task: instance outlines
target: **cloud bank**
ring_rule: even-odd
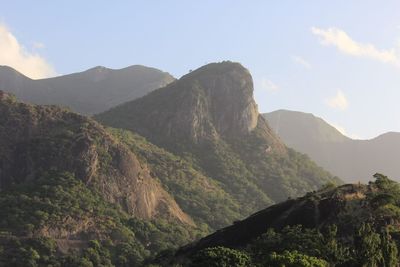
[[[42,57],[38,54],[33,52],[28,51],[24,46],[20,44],[14,35],[10,32],[6,26],[0,24],[0,65],[6,65],[11,67],[22,73],[27,76],[33,79],[37,79],[51,77],[56,75],[54,68]]]
[[[394,49],[380,49],[376,48],[373,44],[365,43],[360,43],[355,41],[344,31],[340,29],[333,27],[324,30],[316,27],[312,27],[311,30],[313,34],[319,37],[322,44],[329,46],[329,45],[334,46],[340,51],[346,54],[358,57],[363,57],[373,59],[385,63],[389,63],[394,64],[400,67],[400,59],[398,55]]]

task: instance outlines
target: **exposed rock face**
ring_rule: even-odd
[[[117,142],[97,123],[85,117],[55,107],[45,106],[34,106],[15,102],[15,99],[0,91],[0,190],[4,190],[13,184],[20,183],[30,179],[34,179],[42,173],[53,169],[70,172],[101,194],[107,201],[118,204],[126,211],[131,214],[144,219],[159,217],[180,221],[184,223],[193,224],[192,220],[179,207],[173,199],[150,175],[147,166],[140,163],[137,158],[127,147]]]
[[[297,196],[311,189],[315,190],[326,181],[334,181],[332,177],[302,155],[287,149],[268,125],[265,119],[258,113],[257,106],[253,98],[253,82],[248,70],[238,63],[223,62],[209,64],[185,75],[180,79],[143,97],[119,106],[96,116],[98,120],[113,127],[128,129],[145,137],[151,142],[179,156],[188,158],[208,176],[218,181],[226,192],[232,195],[240,204],[244,214],[270,204],[274,201],[286,200],[288,196]]]
[[[180,82],[195,84],[191,86],[199,86],[204,93],[205,101],[208,103],[206,113],[210,114],[210,118],[218,133],[222,135],[239,134],[247,134],[256,127],[258,118],[258,111],[257,106],[253,98],[253,83],[251,75],[244,67],[237,63],[215,63],[207,65],[183,77]]]
[[[226,137],[236,137],[250,133],[257,125],[259,116],[257,106],[253,98],[253,82],[250,73],[240,63],[225,62],[209,64],[184,76],[179,80],[162,89],[156,91],[143,98],[122,105],[98,116],[102,120],[115,118],[116,114],[123,110],[123,115],[130,124],[135,126],[134,130],[147,136],[155,136],[182,141],[188,141],[198,143],[205,139],[212,139],[219,136]]]
[[[158,88],[165,86],[175,79],[169,74],[156,69],[138,65],[134,65],[129,67],[117,70],[100,67],[96,67],[83,72],[45,79],[33,80],[23,75],[10,67],[4,66],[0,66],[0,90],[14,94],[20,100],[36,104],[53,104],[68,107],[74,111],[83,114],[90,115],[101,112],[125,102],[141,97]]]

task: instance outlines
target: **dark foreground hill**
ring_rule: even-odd
[[[286,145],[298,151],[306,154],[318,164],[330,172],[349,182],[356,182],[358,181],[367,182],[366,177],[377,171],[386,174],[396,181],[400,181],[400,166],[397,161],[400,157],[400,133],[393,132],[384,134],[369,140],[354,140],[343,135],[335,128],[323,120],[311,114],[293,111],[279,110],[274,112],[268,113],[263,115],[280,138],[284,141]]]
[[[145,95],[153,90],[166,85],[175,79],[169,74],[156,69],[138,65],[134,65],[129,67],[117,70],[107,68],[99,66],[82,72],[46,79],[33,80],[23,75],[10,67],[4,66],[0,66],[0,90],[14,94],[20,100],[31,103],[38,104],[52,104],[67,107],[76,112],[87,115],[95,114],[106,110],[110,108]]]
[[[349,184],[336,187],[328,187],[316,192],[311,192],[300,198],[288,200],[258,212],[243,220],[239,221],[179,250],[174,260],[189,266],[394,266],[398,266],[398,250],[400,243],[400,185],[380,174],[375,174],[376,181],[367,185],[359,184]]]
[[[253,97],[253,80],[247,69],[237,63],[224,62],[206,65],[184,76],[180,79],[141,98],[121,105],[94,117],[101,122],[112,127],[127,129],[140,134],[153,143],[193,163],[196,168],[219,184],[239,205],[242,216],[247,215],[267,205],[284,200],[291,196],[299,196],[310,190],[314,190],[329,182],[340,182],[323,170],[305,156],[285,146],[270,128],[265,120],[259,113]]]

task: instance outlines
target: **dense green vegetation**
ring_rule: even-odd
[[[161,220],[145,221],[129,216],[119,208],[104,201],[101,196],[89,188],[83,183],[68,173],[51,172],[42,175],[33,181],[14,186],[9,190],[0,192],[0,266],[132,266],[142,263],[145,258],[154,256],[157,252],[178,247],[195,238],[197,232],[184,226]]]
[[[264,127],[268,127],[261,117],[257,126],[246,138],[231,138],[226,141],[228,147],[230,147],[230,154],[234,154],[251,175],[247,174],[251,182],[255,184],[257,188],[270,198],[276,202],[280,202],[290,197],[294,197],[302,195],[309,191],[315,190],[324,184],[328,183],[341,184],[342,182],[337,177],[333,177],[327,172],[318,166],[305,155],[288,148],[285,153],[275,153],[268,149],[272,147],[266,136],[268,132]],[[224,156],[221,160],[227,160]],[[242,177],[246,174],[241,172]]]
[[[266,233],[249,244],[246,248],[240,249],[230,249],[222,247],[208,248],[200,251],[193,256],[191,260],[194,266],[278,266],[309,267],[346,266],[383,266],[392,267],[397,266],[398,260],[398,251],[395,242],[385,227],[378,232],[372,225],[367,223],[362,225],[351,235],[347,236],[347,239],[343,239],[337,236],[337,227],[333,225],[321,231],[314,229],[305,229],[300,226],[286,227],[280,231],[276,231],[271,229]]]
[[[132,132],[118,129],[108,129],[112,134],[132,149],[142,162],[146,162],[150,168],[152,173],[161,183],[164,189],[173,196],[181,208],[195,220],[198,226],[205,227],[205,230],[209,228],[215,230],[227,225],[241,217],[240,212],[240,204],[222,189],[219,183],[200,172],[196,163],[188,157],[180,157],[173,154],[148,142],[146,139]]]
[[[236,238],[243,238],[254,229],[266,229],[247,242],[230,246],[229,244],[205,247],[187,256],[175,256],[176,249],[240,218],[287,196],[302,194],[307,188],[315,189],[317,184],[337,181],[313,163],[305,156],[288,149],[281,153],[269,153],[265,129],[258,127],[245,138],[213,138],[199,145],[184,142],[171,145],[173,153],[152,144],[139,135],[123,130],[110,129],[106,131],[95,122],[63,110],[50,107],[44,108],[20,104],[11,98],[3,108],[15,122],[3,121],[11,126],[1,131],[3,139],[2,160],[8,164],[5,174],[12,174],[11,178],[3,177],[4,187],[0,193],[0,266],[136,266],[152,264],[166,266],[173,264],[188,266],[392,266],[398,261],[399,232],[397,226],[400,219],[400,187],[383,175],[375,175],[376,181],[367,186],[353,185],[336,188],[331,185],[296,200],[290,200],[271,208],[272,212],[263,219],[261,226],[255,224],[234,233]],[[117,188],[117,193],[122,192],[118,183],[129,176],[123,174],[133,170],[125,167],[135,165],[140,172],[148,172],[176,201],[179,205],[196,222],[196,227],[180,223],[162,216],[144,220],[129,214],[121,197],[114,202],[109,200],[110,194],[103,186]],[[35,126],[42,124],[38,135],[32,135],[27,143],[23,127],[32,121]],[[14,151],[22,161],[14,163],[9,151]],[[332,216],[322,215],[331,209],[338,212]],[[13,150],[13,143],[21,145],[19,152]],[[327,206],[321,206],[319,202],[329,200]],[[304,225],[295,224],[304,217]],[[124,166],[122,158],[129,163]],[[138,158],[138,163],[134,160],[133,155]],[[265,228],[273,223],[274,227]],[[240,221],[233,225],[242,225]]]
[[[119,142],[98,123],[90,119],[53,106],[36,106],[18,102],[11,96],[3,94],[0,103],[0,184],[0,266],[97,266],[129,266],[138,264],[162,251],[173,249],[192,241],[207,233],[211,227],[195,218],[198,226],[191,223],[191,218],[182,212],[173,199],[150,174],[149,168],[142,159],[138,160],[136,156],[123,142]],[[186,221],[179,221],[178,216],[190,218]],[[223,217],[221,214],[217,222],[221,223]],[[206,198],[204,192],[201,198]]]
[[[228,248],[222,247],[215,247],[213,248],[208,248],[201,251],[194,256],[191,264],[198,267],[207,266],[213,267],[214,266],[222,266],[243,267],[251,265],[251,260],[249,256],[245,253],[240,251]]]
[[[192,146],[191,152],[186,152],[179,156],[152,144],[141,136],[132,132],[110,128],[109,131],[122,142],[130,147],[141,160],[149,165],[154,176],[158,178],[162,185],[175,199],[182,209],[198,223],[215,230],[227,225],[251,213],[274,203],[264,192],[268,191],[276,199],[284,200],[287,193],[294,196],[306,193],[307,184],[317,184],[323,181],[327,182],[331,181],[341,183],[333,178],[326,172],[311,161],[306,156],[289,149],[287,156],[277,157],[268,157],[265,153],[265,141],[255,133],[252,142],[237,140],[231,141],[232,145],[222,140],[215,141],[203,147]],[[303,182],[299,184],[299,180],[293,178],[301,176]],[[271,191],[271,185],[275,189]]]

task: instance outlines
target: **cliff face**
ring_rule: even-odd
[[[16,102],[13,97],[1,92],[0,97],[0,157],[0,190],[5,190],[15,184],[19,184],[33,179],[50,170],[65,171],[70,173],[101,194],[106,201],[120,205],[128,213],[142,219],[165,218],[175,221],[193,225],[192,220],[179,207],[173,199],[150,175],[147,166],[140,163],[135,155],[126,147],[118,142],[97,123],[87,118],[56,107],[46,106],[34,106]]]
[[[97,116],[99,120],[115,126],[128,128],[150,138],[157,143],[163,143],[173,141],[179,142],[200,143],[205,140],[211,140],[221,138],[237,138],[247,135],[253,131],[259,123],[265,124],[264,120],[259,118],[258,109],[253,97],[253,83],[252,78],[248,70],[238,63],[224,62],[208,64],[186,75],[166,87],[137,100],[119,106]],[[283,152],[285,148],[271,131],[268,135],[270,143],[276,145],[276,151]],[[262,126],[268,132],[270,128]]]
[[[259,113],[253,95],[253,85],[252,78],[248,70],[238,63],[223,62],[209,64],[189,73],[180,79],[141,98],[128,102],[96,116],[99,121],[113,127],[127,129],[140,134],[153,143],[173,153],[188,159],[207,176],[215,180],[239,203],[243,215],[274,202],[283,200],[290,196],[297,196],[311,189],[316,189],[325,182],[335,180],[329,174],[320,169],[306,158],[286,148]]]
[[[258,111],[257,106],[253,98],[253,82],[249,71],[239,64],[235,63],[228,63],[216,64],[214,63],[198,69],[183,77],[180,82],[196,88],[202,91],[197,97],[199,99],[203,98],[204,110],[199,110],[198,114],[207,114],[208,121],[213,124],[217,133],[221,135],[248,134],[256,127],[258,118]]]

